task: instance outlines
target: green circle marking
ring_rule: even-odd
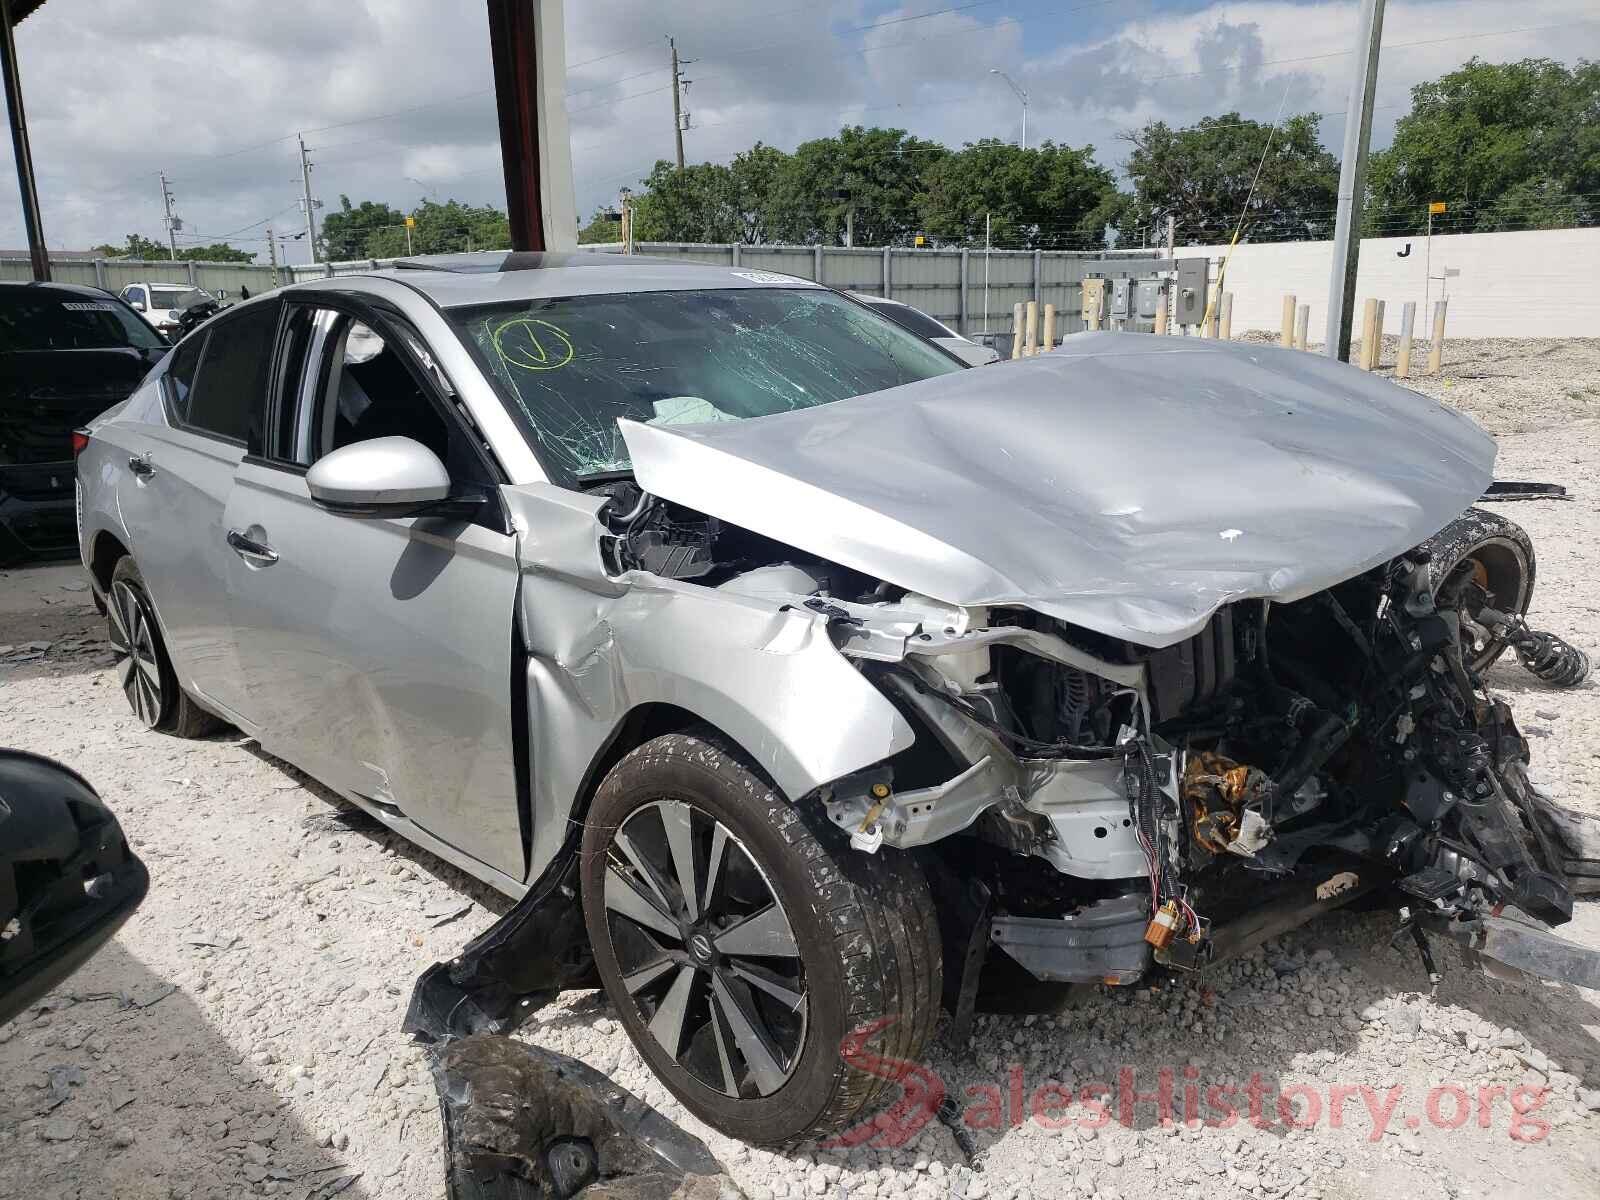
[[[569,363],[574,357],[574,346],[565,331],[545,321],[523,317],[507,321],[493,330],[492,341],[496,351],[506,365],[525,370],[536,371],[557,369]],[[503,341],[508,333],[514,331],[520,335],[508,346]]]

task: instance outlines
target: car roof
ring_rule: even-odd
[[[113,294],[97,287],[67,283],[36,281],[0,281],[0,288],[11,289],[23,289],[27,288],[49,290],[98,299],[114,298]]]
[[[342,289],[363,278],[392,278],[421,292],[442,307],[511,302],[560,297],[659,291],[821,286],[803,278],[768,271],[663,258],[595,252],[498,252],[429,256],[402,260],[392,269],[306,281],[298,287]]]

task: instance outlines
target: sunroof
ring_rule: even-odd
[[[493,252],[431,255],[397,261],[395,269],[439,271],[458,273],[493,273],[563,267],[621,267],[674,262],[670,260],[597,252],[530,252],[504,251],[497,254]]]

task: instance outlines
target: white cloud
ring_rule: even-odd
[[[758,0],[661,4],[659,0],[567,0],[569,100],[579,212],[585,215],[673,152],[666,32],[689,59],[690,159],[724,159],[758,139],[786,148],[849,123],[892,124],[950,143],[1018,133],[1017,100],[989,68],[1006,69],[1030,92],[1030,139],[1095,145],[1103,162],[1119,164],[1125,151],[1115,134],[1154,116],[1180,123],[1227,108],[1269,120],[1289,87],[1288,110],[1342,111],[1348,82],[1355,4],[1249,0],[1116,20],[1117,6],[1074,17],[1074,6],[1034,4],[1009,17],[1002,8],[908,20],[939,6],[910,0],[890,12],[861,0]],[[17,34],[47,235],[52,246],[75,247],[162,229],[158,170],[167,169],[189,230],[204,235],[228,234],[274,214],[285,228],[299,224],[296,130],[315,148],[317,193],[332,208],[340,193],[410,206],[425,190],[475,203],[504,203],[483,0],[281,0],[270,6],[244,0],[97,0],[93,5],[58,0],[23,23]],[[1451,0],[1390,0],[1374,137],[1385,142],[1413,84],[1450,70],[1475,53],[1495,61],[1541,54],[1568,62],[1600,52],[1594,0]],[[0,246],[23,244],[8,141],[0,149]],[[1337,150],[1343,117],[1323,121],[1324,138]],[[1099,33],[1072,40],[1073,22],[1092,18]],[[1506,37],[1462,36],[1555,24]],[[381,122],[361,119],[408,108]]]

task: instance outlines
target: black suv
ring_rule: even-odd
[[[58,284],[0,282],[0,564],[35,555],[71,552],[77,545],[74,501],[73,430],[130,395],[169,347],[125,302],[95,288]]]

